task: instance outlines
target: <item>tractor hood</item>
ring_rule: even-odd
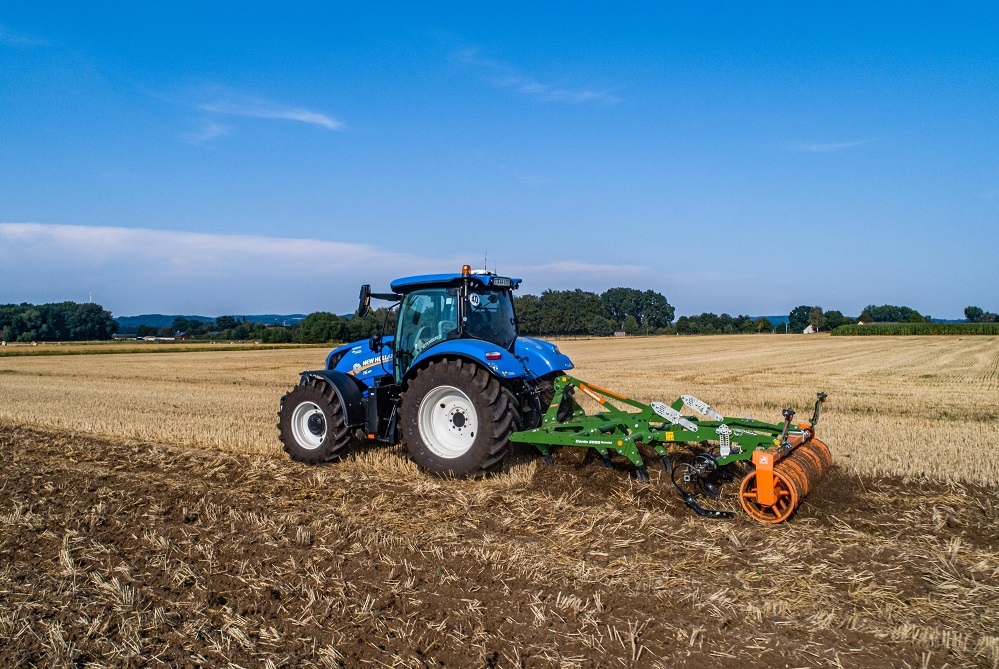
[[[544,340],[526,337],[518,337],[514,346],[515,353],[534,376],[539,377],[554,371],[570,371],[574,366],[569,357],[562,353],[556,345]]]

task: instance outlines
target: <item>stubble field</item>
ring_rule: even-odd
[[[734,336],[561,342],[582,378],[648,402],[692,392],[725,413],[775,420],[787,404],[808,416],[816,390],[830,394],[819,430],[838,465],[787,524],[765,528],[742,516],[732,521],[702,520],[677,501],[658,471],[649,486],[635,482],[623,462],[609,471],[565,448],[547,468],[524,449],[500,476],[480,482],[437,480],[418,473],[399,448],[364,449],[335,465],[313,468],[286,461],[275,436],[277,398],[296,382],[298,370],[323,366],[321,349],[0,358],[0,443],[7,463],[0,474],[0,664],[47,666],[635,666],[999,666],[999,492],[999,337],[865,338]],[[734,506],[732,490],[720,504]]]

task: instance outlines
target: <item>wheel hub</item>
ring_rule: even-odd
[[[478,428],[478,420],[475,407],[468,395],[457,387],[444,385],[437,387],[428,392],[421,403],[419,411],[419,429],[422,440],[429,450],[439,457],[449,459],[461,457],[471,449],[474,443]]]
[[[300,447],[307,450],[314,450],[320,447],[326,438],[327,424],[324,413],[317,403],[305,401],[297,405],[293,410],[290,422],[292,434],[295,440]]]
[[[321,413],[313,413],[308,418],[307,426],[310,432],[315,435],[322,435],[325,431],[325,421]]]

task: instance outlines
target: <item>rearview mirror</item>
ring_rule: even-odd
[[[359,303],[356,315],[358,317],[364,317],[370,310],[371,293],[369,284],[365,284],[361,286],[359,296]]]

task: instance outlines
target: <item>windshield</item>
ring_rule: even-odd
[[[509,290],[498,291],[481,288],[469,288],[465,322],[465,328],[468,335],[493,343],[508,350],[516,340],[516,331],[512,299]]]

